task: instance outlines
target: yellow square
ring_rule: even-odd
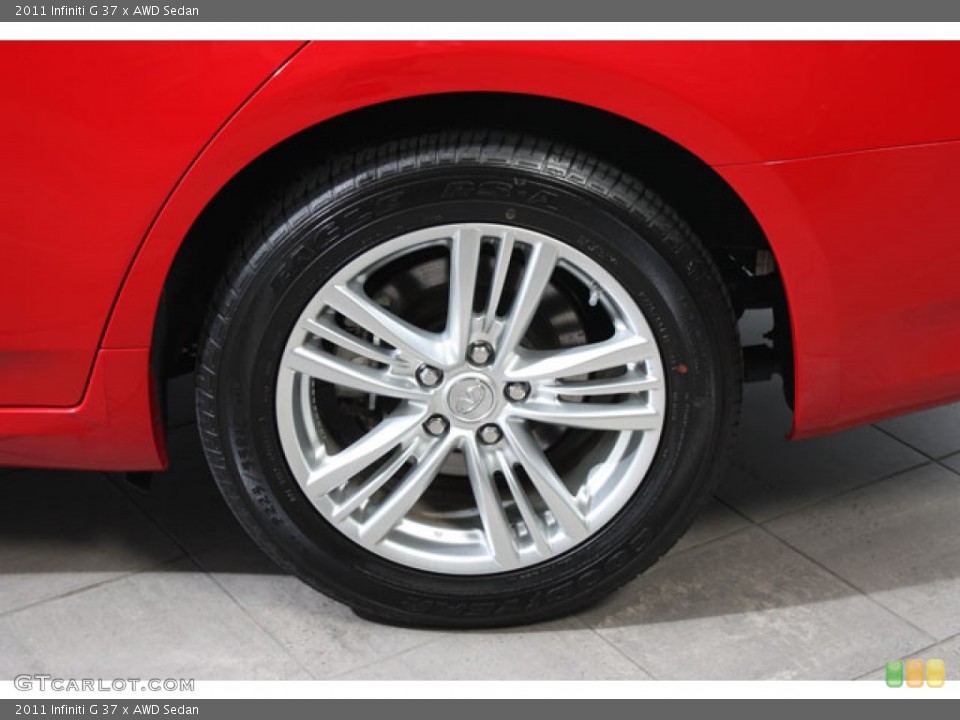
[[[927,661],[926,668],[926,675],[927,685],[932,688],[938,688],[943,686],[945,681],[945,664],[943,660],[937,659],[932,659]]]
[[[922,687],[924,682],[924,662],[919,659],[910,659],[905,663],[906,671],[906,683],[908,687],[915,688]]]

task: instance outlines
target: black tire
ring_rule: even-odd
[[[534,138],[476,131],[424,136],[376,146],[324,163],[292,184],[260,217],[230,263],[206,323],[197,380],[197,412],[203,444],[213,474],[230,507],[258,544],[283,568],[369,619],[413,626],[488,627],[541,621],[574,612],[605,596],[657,561],[682,535],[714,488],[738,418],[741,382],[740,351],[733,312],[719,273],[692,231],[657,196],[634,179],[589,154]],[[305,497],[285,461],[276,430],[274,395],[279,358],[293,322],[326,278],[364,250],[412,228],[454,222],[502,220],[561,239],[596,259],[636,299],[656,337],[669,378],[666,421],[654,460],[642,484],[619,514],[578,546],[541,564],[499,574],[445,575],[405,567],[363,549],[326,522]]]

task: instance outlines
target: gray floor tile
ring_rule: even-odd
[[[955,474],[934,463],[829,501],[797,514],[770,523],[770,531],[866,592],[882,604],[939,639],[960,632],[960,537],[956,530],[960,513],[960,481]]]
[[[892,419],[879,423],[878,425],[911,446],[932,457],[939,458],[960,451],[960,402]]]
[[[167,472],[154,474],[149,490],[143,492],[123,482],[119,483],[121,489],[175,539],[192,554],[197,554],[211,547],[233,543],[246,538],[246,533],[235,519],[222,497],[209,471],[195,426],[189,425],[168,432],[168,445],[171,466]]]
[[[932,639],[877,605],[763,531],[755,527],[668,558],[583,617],[584,621],[658,679],[852,679],[869,671],[889,657],[899,657],[930,643]]]
[[[0,612],[6,612],[163,563],[182,555],[182,551],[119,491],[105,475],[92,473],[30,470],[10,473],[0,478],[5,497],[0,507]]]
[[[384,680],[530,680],[649,679],[648,675],[575,618],[520,630],[467,633],[452,633],[438,640],[348,674],[343,679]]]
[[[3,639],[3,651],[0,655],[0,678],[9,679],[19,673],[47,673],[70,677],[193,678],[211,680],[240,679],[308,679],[308,675],[214,583],[187,560],[165,568],[166,572],[147,572],[1,617],[0,635]]]
[[[281,575],[275,566],[250,542],[213,549],[199,556],[198,562],[212,573],[218,583],[318,679],[326,679],[418,646],[438,638],[438,633],[379,625],[359,618],[345,606],[327,598],[295,578]]]
[[[745,528],[751,525],[751,523],[716,499],[712,498],[703,509],[691,528],[678,542],[671,552],[680,552],[716,539]]]
[[[735,450],[731,470],[718,491],[719,497],[754,521],[762,522],[847,490],[926,462],[925,457],[873,427],[865,427],[822,438],[796,442],[787,441],[785,437],[791,427],[791,414],[784,404],[779,381],[745,386],[743,420],[738,444]]]

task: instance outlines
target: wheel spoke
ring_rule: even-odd
[[[349,333],[336,325],[330,317],[324,317],[320,320],[310,319],[303,320],[302,326],[305,330],[322,339],[330,342],[348,351],[372,361],[386,365],[393,365],[397,359],[395,353],[370,343]]]
[[[351,514],[388,482],[407,462],[413,456],[420,444],[415,438],[407,447],[398,453],[395,458],[377,472],[365,482],[363,486],[354,493],[344,502],[338,505],[331,515],[331,519],[338,523]]]
[[[447,336],[453,347],[456,359],[461,362],[470,337],[473,313],[473,306],[482,240],[480,229],[467,227],[457,231],[452,239],[450,255],[450,275],[448,307]]]
[[[514,298],[500,338],[498,351],[505,355],[514,351],[525,334],[529,325],[539,306],[542,295],[550,280],[558,258],[558,251],[551,245],[540,243],[533,245],[529,253],[520,286]]]
[[[411,359],[436,365],[442,365],[445,359],[442,346],[442,339],[438,334],[428,332],[409,323],[387,311],[367,297],[344,285],[337,285],[330,290],[325,299],[328,306],[339,312],[375,336],[386,342]]]
[[[621,377],[562,383],[558,382],[539,386],[539,390],[554,395],[561,395],[582,397],[610,395],[631,394],[661,388],[662,384],[659,378],[647,376],[642,376],[636,373],[629,373]]]
[[[496,455],[498,465],[505,478],[506,482],[536,549],[540,557],[547,557],[552,554],[550,546],[538,517],[514,472],[512,466],[503,453],[499,451]]]
[[[388,375],[385,371],[370,368],[307,346],[299,346],[287,352],[283,358],[284,366],[313,378],[366,393],[402,399],[414,400],[423,398],[423,392],[413,379]]]
[[[484,316],[483,330],[487,333],[491,332],[496,316],[497,309],[500,303],[511,261],[515,243],[512,235],[506,234],[499,240],[489,295]]]
[[[578,403],[561,401],[554,403],[524,403],[513,408],[513,415],[527,420],[578,428],[615,431],[640,431],[657,429],[661,424],[661,419],[654,409],[645,404],[631,402],[627,403]]]
[[[534,381],[563,378],[616,368],[629,363],[639,362],[650,357],[656,351],[652,343],[636,335],[630,335],[625,337],[617,337],[601,342],[555,351],[524,351],[509,370],[510,379],[520,381]]]
[[[311,472],[305,484],[305,489],[312,498],[323,497],[374,463],[399,444],[412,439],[419,431],[419,426],[423,418],[423,411],[408,411],[389,416],[360,439],[336,454],[323,456],[319,461],[319,465]]]
[[[441,466],[453,448],[456,441],[450,435],[435,442],[404,479],[400,485],[384,502],[360,529],[359,538],[362,543],[369,545],[377,544],[396,524],[406,516],[426,490],[438,473]]]
[[[516,567],[519,562],[519,555],[515,545],[513,535],[491,473],[487,464],[472,441],[467,441],[463,448],[467,464],[469,479],[481,518],[489,551],[499,565],[506,568]]]
[[[512,449],[527,475],[565,535],[575,542],[582,540],[589,534],[587,523],[575,500],[545,457],[537,442],[521,424],[508,423],[504,433]]]

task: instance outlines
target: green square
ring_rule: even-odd
[[[886,664],[886,682],[887,686],[892,688],[901,687],[904,681],[904,665],[902,660],[897,659],[893,660],[888,660]]]

